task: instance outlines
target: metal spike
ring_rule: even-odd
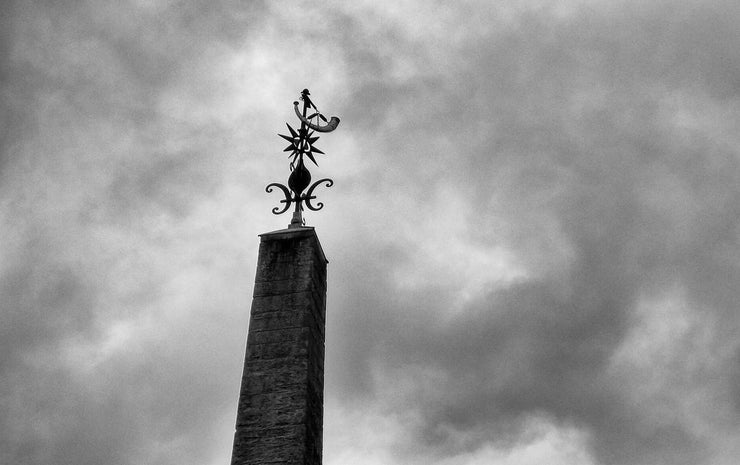
[[[290,132],[293,137],[294,138],[298,138],[298,134],[290,125],[286,123],[286,125],[288,128]]]

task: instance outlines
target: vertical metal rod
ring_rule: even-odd
[[[299,195],[300,193],[294,192],[295,200],[294,198],[295,208],[291,222],[288,227],[293,228],[302,227],[303,225],[301,198],[300,200]],[[302,166],[303,160],[305,141],[308,132],[306,123],[302,119],[299,133],[299,155],[298,166]],[[307,114],[308,105],[307,101],[308,97],[304,95],[302,100],[303,100],[302,116],[305,118]]]

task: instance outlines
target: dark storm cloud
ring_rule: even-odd
[[[239,366],[213,359],[219,343],[210,342],[206,330],[224,332],[214,321],[231,303],[228,296],[178,303],[166,286],[176,286],[166,268],[180,260],[189,249],[176,256],[179,225],[203,198],[207,198],[222,181],[222,162],[213,152],[222,148],[218,140],[223,130],[216,122],[196,123],[180,115],[165,115],[159,103],[164,93],[190,79],[198,81],[213,49],[234,47],[245,39],[261,8],[255,1],[246,6],[233,2],[179,2],[170,6],[90,2],[59,3],[13,2],[2,13],[2,165],[2,264],[0,270],[1,313],[0,354],[0,463],[59,463],[98,464],[207,462],[213,456],[214,428],[225,408],[217,372],[238,372]],[[186,319],[192,305],[200,307],[194,327],[181,327],[181,320],[155,312],[162,303]],[[175,225],[157,236],[150,233],[157,221]],[[151,335],[151,319],[167,325]],[[138,337],[127,336],[127,324],[137,328]],[[165,242],[170,255],[156,261]]]
[[[323,109],[342,117],[341,131],[320,140],[327,154],[318,170],[338,180],[317,225],[329,259],[326,405],[331,419],[339,412],[371,412],[361,428],[398,432],[379,456],[401,463],[457,463],[491,447],[510,452],[540,440],[531,419],[581,433],[595,464],[722,464],[734,461],[740,409],[737,307],[739,187],[737,81],[740,9],[732,2],[584,4],[547,7],[528,2],[439,4],[244,4],[240,2],[13,3],[1,17],[2,149],[0,196],[2,324],[0,328],[0,463],[226,463],[233,426],[251,273],[241,223],[255,223],[251,212],[227,204],[258,204],[244,192],[262,194],[262,153],[278,153],[282,118],[290,120],[292,92],[270,86],[310,87]],[[326,436],[326,463],[346,457],[335,447],[375,449],[377,442],[347,424],[342,442]],[[275,92],[287,93],[285,113],[265,114]],[[231,76],[256,88],[233,86]]]
[[[422,205],[439,185],[466,183],[479,213],[467,226],[482,243],[501,236],[495,225],[506,223],[505,242],[524,261],[530,275],[524,282],[488,291],[451,319],[433,319],[444,313],[437,295],[425,288],[413,293],[383,279],[352,287],[348,304],[358,317],[340,316],[345,329],[360,336],[343,346],[350,354],[341,370],[366,376],[342,375],[348,392],[367,392],[372,367],[383,373],[377,392],[394,392],[393,381],[405,372],[437,373],[433,381],[419,375],[417,390],[387,402],[388,411],[416,410],[423,420],[398,442],[400,450],[415,451],[417,441],[440,456],[455,455],[490,441],[500,445],[512,440],[512,426],[528,416],[545,415],[557,423],[586,429],[596,461],[607,464],[722,463],[711,439],[699,433],[692,419],[676,414],[659,417],[653,407],[636,402],[631,391],[641,385],[638,372],[614,372],[614,359],[635,327],[637,306],[658,294],[678,292],[700,322],[723,321],[712,328],[712,347],[729,354],[707,362],[711,370],[675,365],[676,384],[666,381],[655,398],[679,410],[674,393],[720,389],[708,412],[727,411],[727,421],[737,429],[740,414],[729,388],[737,366],[738,205],[740,199],[736,70],[740,63],[739,9],[733,4],[703,2],[692,5],[664,3],[585,7],[564,19],[545,11],[522,14],[514,24],[492,26],[490,33],[458,45],[453,40],[446,53],[460,68],[445,70],[418,58],[418,78],[400,85],[382,65],[369,43],[357,45],[348,60],[362,79],[356,97],[363,115],[373,115],[366,127],[384,127],[384,133],[367,137],[366,144],[388,151],[389,179],[409,178],[408,197]],[[399,56],[413,61],[415,41],[392,29],[385,39],[393,42]],[[361,276],[375,276],[384,263],[353,263]],[[677,353],[700,343],[676,333]],[[397,125],[383,126],[383,117],[396,113]]]

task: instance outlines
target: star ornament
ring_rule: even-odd
[[[317,136],[313,136],[314,132],[302,127],[299,131],[294,130],[290,125],[286,123],[290,133],[290,135],[277,134],[290,143],[283,151],[286,152],[291,152],[289,157],[292,157],[292,164],[298,159],[302,159],[304,154],[316,165],[318,165],[313,155],[316,154],[324,154],[324,152],[312,145],[320,138]]]

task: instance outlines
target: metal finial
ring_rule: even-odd
[[[323,154],[325,153],[313,145],[320,137],[313,136],[314,132],[330,132],[336,129],[340,120],[333,115],[329,121],[320,113],[309,97],[310,93],[307,89],[303,89],[300,98],[303,102],[303,109],[299,111],[299,102],[295,100],[294,105],[295,112],[301,123],[300,129],[296,131],[288,124],[289,135],[277,134],[291,144],[283,150],[289,153],[291,173],[288,180],[288,186],[278,183],[272,183],[265,187],[269,194],[275,186],[283,192],[285,199],[279,201],[285,205],[272,208],[274,214],[283,214],[290,208],[291,204],[296,204],[289,228],[303,227],[304,221],[302,217],[303,203],[312,211],[317,211],[323,208],[323,203],[319,202],[314,206],[310,201],[316,198],[313,194],[314,189],[324,182],[328,188],[334,184],[330,178],[323,178],[311,184],[311,175],[304,163],[304,155],[308,157],[314,164],[318,166],[313,154]],[[307,115],[309,109],[313,111],[312,115]],[[325,124],[321,124],[322,120]]]

